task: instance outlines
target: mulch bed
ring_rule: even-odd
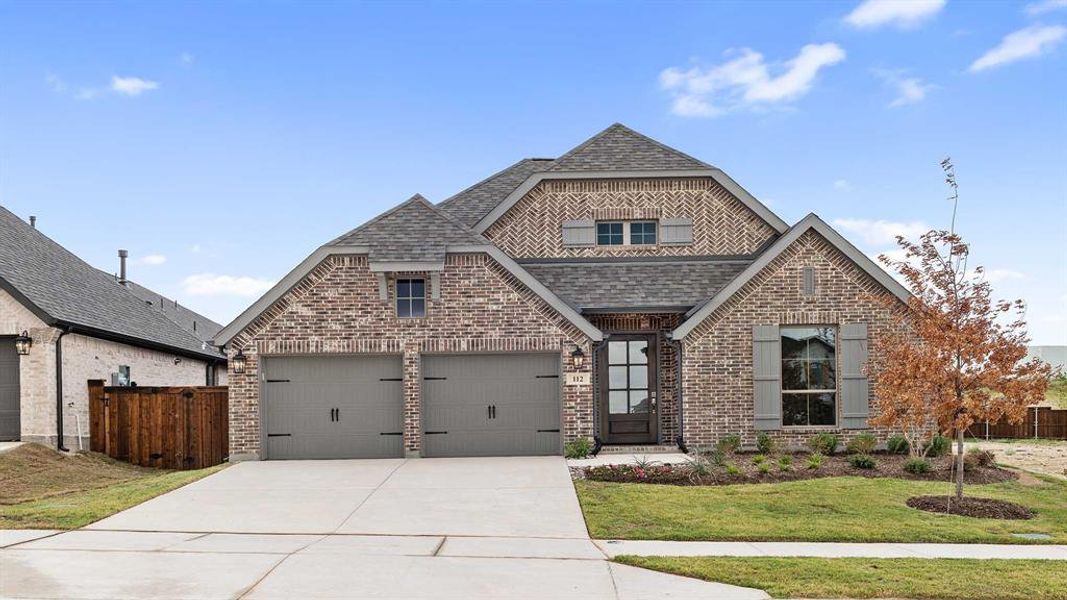
[[[965,496],[961,500],[951,496],[918,496],[909,498],[906,502],[909,507],[931,512],[981,518],[1020,520],[1032,519],[1034,515],[1030,510],[1023,506],[1010,502],[1000,500]]]
[[[743,484],[748,483],[770,483],[842,476],[856,476],[874,478],[894,478],[925,481],[952,481],[952,457],[948,456],[928,459],[932,468],[928,473],[916,475],[902,469],[909,456],[879,453],[872,455],[876,463],[874,469],[862,469],[851,466],[846,455],[826,456],[823,463],[817,470],[807,468],[807,454],[792,454],[792,465],[785,471],[779,465],[777,456],[767,457],[771,471],[763,473],[753,461],[755,454],[739,454],[730,456],[727,462],[736,469],[737,473],[729,473],[725,466],[714,466],[708,474],[697,475],[685,464],[662,465],[650,464],[643,467],[632,465],[619,465],[573,468],[572,472],[575,477],[596,481],[627,483],[643,483],[690,486]],[[1019,476],[1011,471],[995,467],[975,467],[965,472],[965,484],[987,484],[1014,480]]]

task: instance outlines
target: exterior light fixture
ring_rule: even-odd
[[[16,337],[14,341],[17,354],[23,356],[28,355],[33,342],[32,338],[28,335],[28,331],[24,330],[20,335]]]
[[[233,366],[233,370],[235,374],[241,374],[245,372],[246,362],[247,364],[247,359],[243,353],[243,351],[239,349],[237,354],[231,359],[231,365]]]
[[[585,354],[579,346],[575,346],[575,350],[571,352],[572,363],[576,369],[580,369],[584,365]]]

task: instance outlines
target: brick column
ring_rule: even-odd
[[[563,344],[561,352],[562,369],[564,378],[562,382],[562,437],[564,442],[568,442],[582,436],[593,438],[593,404],[595,397],[592,382],[592,347],[590,343],[584,341],[581,347],[586,357],[580,370],[574,367],[571,355],[575,344],[568,342]],[[583,373],[587,375],[589,383],[582,385],[567,385],[566,376],[571,373]]]
[[[405,345],[403,356],[403,406],[404,423],[403,436],[405,457],[414,458],[421,456],[421,404],[420,391],[421,385],[420,354],[417,344]]]

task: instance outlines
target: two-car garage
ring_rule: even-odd
[[[404,392],[402,357],[394,355],[356,355],[320,356],[265,357],[262,372],[262,402],[263,447],[267,459],[380,458],[403,456]],[[448,354],[421,357],[422,455],[427,457],[547,455],[560,454],[560,354]]]

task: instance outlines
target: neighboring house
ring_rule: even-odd
[[[1067,373],[1067,346],[1029,346],[1026,359],[1037,358],[1051,365],[1054,369],[1058,369],[1063,372]]]
[[[99,379],[109,383],[167,386],[216,384],[225,374],[225,358],[209,341],[221,326],[151,291],[94,268],[4,208],[0,207],[0,439],[17,439],[52,444],[71,449],[88,448],[88,380]],[[15,341],[24,331],[32,341],[27,354],[18,355]]]
[[[790,227],[722,171],[616,124],[558,158],[523,160],[435,206],[418,195],[318,249],[215,337],[230,355],[231,457],[285,458],[559,454],[565,442],[587,435],[607,444],[671,444],[705,446],[736,432],[750,445],[762,431],[796,444],[817,432],[831,431],[847,437],[866,428],[872,408],[866,372],[874,347],[868,342],[890,326],[889,313],[909,297],[903,287],[813,214]]]

